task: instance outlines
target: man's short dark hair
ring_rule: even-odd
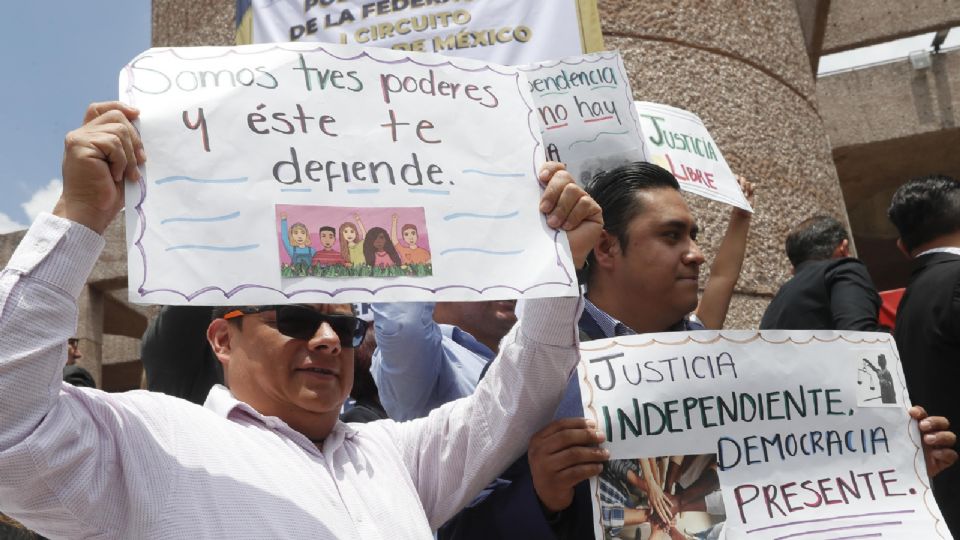
[[[644,210],[642,200],[635,195],[642,192],[657,189],[671,189],[679,191],[680,187],[675,177],[668,171],[656,165],[646,162],[633,162],[610,170],[598,173],[586,187],[586,192],[601,206],[604,223],[604,230],[617,237],[622,251],[625,251],[629,240],[627,232],[629,223]],[[592,251],[588,256],[588,265],[595,263]]]
[[[212,310],[211,315],[211,319],[214,320],[221,318],[223,318],[226,314],[238,309],[248,306],[215,306]],[[236,326],[240,324],[242,317],[237,317],[239,318],[229,319],[228,322]]]
[[[902,242],[907,251],[911,251],[924,244],[939,237],[960,230],[960,183],[946,175],[931,175],[914,179],[901,186],[893,196],[888,212],[888,217],[898,230]]]
[[[831,258],[834,251],[843,240],[848,240],[848,232],[841,222],[831,216],[817,215],[802,221],[793,227],[786,239],[785,246],[787,255],[792,265],[796,267],[804,262],[812,260],[825,260]]]
[[[329,232],[335,236],[336,236],[336,232],[337,232],[335,228],[330,226],[321,226],[318,233]]]

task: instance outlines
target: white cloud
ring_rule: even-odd
[[[27,228],[27,226],[20,223],[14,220],[4,213],[0,212],[0,234],[4,234],[18,230]]]
[[[20,204],[32,223],[41,212],[48,212],[52,211],[62,191],[62,181],[59,179],[52,179],[46,186],[42,187],[35,192],[27,202]]]

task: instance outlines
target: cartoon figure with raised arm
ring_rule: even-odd
[[[319,230],[319,235],[321,246],[315,253],[312,258],[312,264],[322,267],[327,267],[337,265],[343,265],[344,261],[341,255],[341,251],[333,249],[336,239],[336,230],[330,226],[322,226]]]
[[[863,359],[863,363],[876,374],[880,384],[880,393],[881,402],[885,404],[896,404],[896,394],[892,376],[886,365],[885,354],[879,354],[878,359],[879,369],[872,364],[867,359]]]
[[[365,238],[363,248],[366,264],[373,266],[382,268],[401,265],[401,259],[394,246],[390,241],[386,231],[382,228],[378,227],[373,227],[368,233]]]
[[[308,270],[312,263],[312,258],[315,253],[315,249],[310,244],[309,231],[303,223],[295,223],[288,228],[287,219],[286,214],[281,214],[281,227],[282,231],[281,236],[286,250],[291,259],[291,264],[299,270],[304,271]]]
[[[364,255],[363,241],[366,234],[364,227],[360,218],[359,213],[354,213],[354,217],[356,224],[348,221],[341,224],[339,228],[339,235],[341,256],[348,266],[355,267],[366,263]]]
[[[419,234],[416,226],[412,224],[404,224],[401,229],[402,241],[398,240],[397,233],[398,218],[397,214],[393,214],[392,218],[391,233],[391,239],[401,259],[402,264],[426,264],[430,262],[431,258],[430,252],[426,249],[418,245]]]

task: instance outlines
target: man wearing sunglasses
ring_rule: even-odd
[[[529,437],[550,420],[578,359],[576,321],[580,311],[580,298],[531,299],[526,315],[502,341],[498,358],[474,394],[438,408],[427,417],[403,423],[387,420],[359,425],[343,424],[337,418],[353,379],[353,347],[360,343],[363,328],[346,305],[280,306],[231,306],[209,325],[208,338],[224,370],[226,386],[214,386],[203,407],[152,391],[111,394],[61,384],[66,342],[76,323],[76,301],[105,241],[100,235],[123,205],[124,180],[137,180],[145,155],[132,121],[139,111],[117,102],[90,105],[82,127],[67,135],[63,168],[64,188],[53,214],[38,217],[0,277],[0,509],[49,538],[275,538],[426,539],[525,450]],[[550,227],[566,229],[576,265],[581,267],[602,226],[601,210],[558,164],[546,164],[539,177],[545,189],[538,204]]]

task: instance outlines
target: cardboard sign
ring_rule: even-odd
[[[436,53],[485,60],[507,65],[516,65],[603,50],[603,43],[596,0],[551,0],[548,8],[542,0],[485,0],[481,2],[462,2],[425,0],[238,0],[237,44],[297,41],[314,41],[391,48],[399,50]]]
[[[542,190],[536,177],[543,153],[525,74],[515,69],[470,60],[358,47],[301,43],[221,48],[152,49],[135,58],[121,73],[120,87],[123,100],[140,108],[139,126],[148,155],[144,180],[127,188],[130,300],[145,303],[209,305],[416,300],[465,300],[575,295],[578,289],[565,235],[548,228],[537,206]]]
[[[629,81],[619,52],[613,51],[568,58],[520,68],[526,71],[536,107],[548,160],[564,162],[578,184],[586,185],[596,173],[644,158],[640,131]]]
[[[797,331],[729,332],[704,331],[630,336],[584,343],[578,372],[585,412],[605,433],[612,460],[592,483],[596,538],[686,538],[780,540],[817,534],[816,538],[950,538],[929,486],[916,423],[908,417],[909,399],[893,338],[889,334]]]
[[[699,117],[691,112],[661,104],[646,102],[635,102],[643,139],[645,160],[669,170],[677,179],[683,190],[753,212],[737,182],[736,177],[728,166],[716,144]]]

